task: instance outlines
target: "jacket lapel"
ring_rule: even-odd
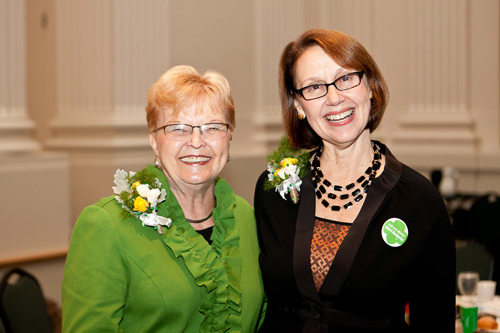
[[[401,164],[381,142],[377,142],[386,158],[386,162],[383,173],[373,181],[368,191],[366,199],[360,212],[353,224],[348,234],[342,243],[320,290],[321,293],[333,296],[337,295],[345,281],[363,240],[370,223],[389,192],[396,184],[400,177],[401,171]]]
[[[301,187],[299,206],[296,223],[296,230],[294,244],[293,261],[295,277],[299,291],[306,300],[314,302],[319,302],[320,300],[315,288],[310,263],[310,254],[312,235],[315,217],[315,190],[311,175],[311,167],[308,162],[307,172],[303,180]]]

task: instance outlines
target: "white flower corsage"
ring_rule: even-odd
[[[154,227],[160,235],[164,232],[160,226],[167,226],[168,229],[171,226],[172,220],[161,216],[157,214],[158,204],[165,201],[166,193],[165,189],[162,189],[160,181],[153,175],[144,169],[136,173],[131,170],[128,174],[125,170],[118,169],[114,176],[114,182],[116,186],[113,187],[113,190],[116,195],[115,198],[122,206],[124,215],[136,217],[140,219],[143,225]]]
[[[292,148],[287,138],[283,137],[278,148],[266,157],[268,164],[268,182],[265,183],[264,188],[266,190],[274,190],[280,193],[281,197],[285,200],[288,193],[293,203],[298,203],[299,197],[300,187],[302,183],[302,179],[306,172],[306,167],[309,157],[309,153],[301,149]]]

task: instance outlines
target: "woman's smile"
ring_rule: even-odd
[[[180,160],[185,163],[188,164],[204,164],[208,162],[211,158],[207,156],[191,155],[183,157],[181,157]]]
[[[354,115],[354,108],[351,108],[344,111],[337,113],[332,113],[327,115],[326,118],[328,121],[333,122],[340,122],[346,120]]]

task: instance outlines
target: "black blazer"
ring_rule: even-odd
[[[310,263],[310,249],[315,216],[315,195],[309,167],[301,187],[299,204],[293,204],[290,199],[283,200],[277,191],[263,191],[263,184],[268,180],[267,171],[262,173],[256,185],[254,204],[261,250],[260,261],[265,290],[268,298],[268,310],[261,332],[454,332],[455,312],[455,247],[445,206],[435,187],[423,176],[397,160],[384,144],[378,143],[387,160],[383,173],[372,182],[361,210],[340,247],[319,292],[315,290]],[[400,218],[408,228],[408,237],[405,243],[398,247],[390,247],[382,238],[382,225],[390,218]],[[411,327],[404,322],[405,305],[409,302]]]

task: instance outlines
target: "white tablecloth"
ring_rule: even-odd
[[[500,328],[500,296],[496,296],[493,300],[485,302],[478,302],[474,300],[471,300],[462,296],[456,296],[456,304],[462,306],[478,306],[478,314],[487,314],[495,316]],[[500,333],[500,330],[487,330],[480,332]]]
[[[500,296],[495,296],[494,300],[483,302],[477,302],[473,299],[472,301],[467,299],[462,296],[457,296],[456,298],[456,302],[458,305],[465,306],[477,306],[478,308],[478,312],[481,313],[483,312],[486,313],[500,317]]]

